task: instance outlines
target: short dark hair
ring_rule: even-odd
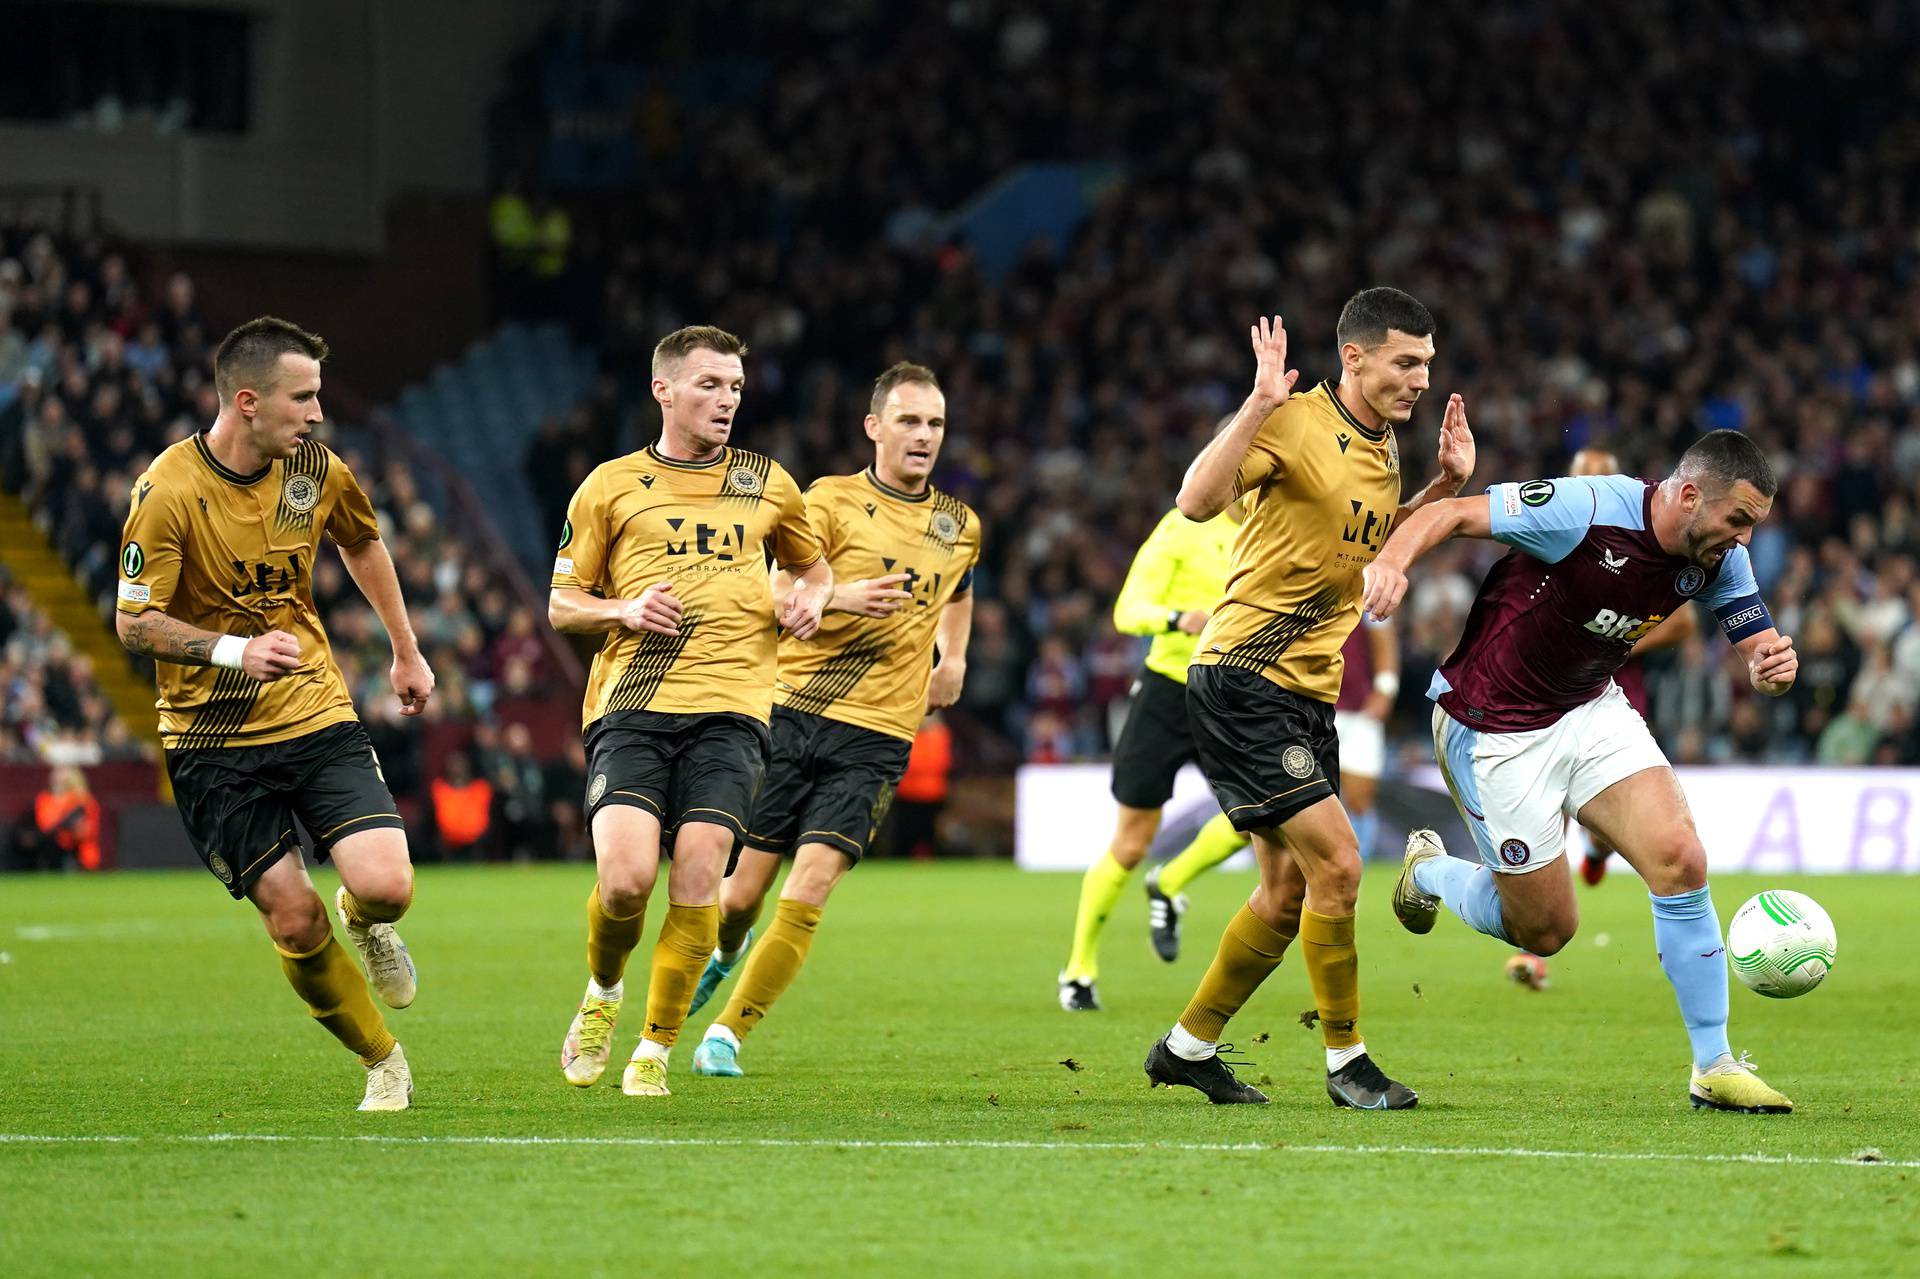
[[[880,416],[888,396],[895,387],[905,384],[918,384],[927,386],[937,391],[941,389],[936,376],[929,367],[906,361],[900,361],[887,369],[876,379],[870,403],[870,412],[876,419]]]
[[[1711,496],[1720,496],[1738,482],[1748,483],[1770,500],[1777,494],[1778,481],[1774,469],[1763,451],[1750,437],[1736,430],[1720,429],[1705,434],[1685,451],[1674,471],[1676,477],[1694,483]]]
[[[1366,350],[1379,346],[1387,339],[1389,331],[1397,330],[1416,337],[1430,336],[1435,330],[1434,318],[1426,307],[1410,295],[1395,288],[1380,286],[1362,290],[1349,299],[1342,309],[1336,327],[1338,345],[1352,343]]]
[[[683,327],[662,338],[653,351],[650,374],[655,377],[663,377],[695,350],[708,349],[723,355],[743,356],[749,351],[746,343],[738,336],[717,326],[698,325]]]
[[[221,402],[230,402],[239,389],[253,389],[262,394],[270,390],[282,355],[292,353],[324,362],[330,354],[330,348],[324,339],[288,321],[272,316],[261,316],[238,326],[223,338],[215,352],[214,369],[216,389]]]

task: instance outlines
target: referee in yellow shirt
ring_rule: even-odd
[[[1196,524],[1175,510],[1167,512],[1137,552],[1114,606],[1114,624],[1121,633],[1153,637],[1143,671],[1133,686],[1127,717],[1113,754],[1112,792],[1120,808],[1110,848],[1085,872],[1079,897],[1071,955],[1058,980],[1059,1002],[1065,1011],[1097,1011],[1098,948],[1102,930],[1133,869],[1142,861],[1157,830],[1178,769],[1196,758],[1186,704],[1187,669],[1199,636],[1223,593],[1243,508],[1238,502],[1210,521]],[[1247,842],[1223,815],[1215,815],[1176,862],[1193,863],[1195,854],[1217,854],[1194,869],[1217,863]],[[1185,903],[1149,884],[1154,944],[1163,959],[1177,956],[1179,914]]]

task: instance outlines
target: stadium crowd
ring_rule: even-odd
[[[1633,472],[1656,477],[1698,431],[1727,425],[1751,431],[1777,461],[1782,492],[1753,549],[1759,577],[1806,663],[1793,696],[1756,700],[1710,633],[1653,664],[1655,726],[1677,760],[1920,761],[1920,241],[1920,110],[1911,13],[1892,4],[1813,14],[1776,4],[1640,1],[1607,16],[1564,2],[1490,9],[1460,0],[1383,10],[1367,81],[1411,89],[1353,95],[1341,12],[1198,2],[1180,7],[980,2],[882,15],[869,6],[774,0],[728,26],[739,59],[783,55],[761,90],[696,104],[654,94],[633,129],[656,180],[613,201],[598,193],[572,212],[609,374],[592,401],[530,442],[528,464],[552,518],[585,471],[646,429],[645,354],[658,334],[686,320],[723,320],[753,343],[744,437],[806,477],[862,466],[861,418],[872,373],[899,357],[929,361],[943,376],[953,421],[940,481],[979,508],[989,531],[965,698],[954,720],[973,768],[1103,754],[1138,657],[1108,618],[1126,564],[1215,419],[1238,402],[1248,375],[1244,322],[1283,310],[1306,378],[1333,374],[1332,320],[1356,284],[1390,280],[1427,300],[1441,318],[1435,391],[1463,390],[1480,446],[1478,482],[1556,474],[1582,444],[1611,447]],[[185,275],[148,294],[116,245],[0,228],[0,479],[22,496],[96,599],[110,593],[125,492],[148,456],[212,418],[208,323]],[[374,495],[442,690],[433,714],[486,724],[466,761],[476,779],[503,792],[485,837],[503,851],[532,845],[525,818],[568,780],[517,755],[494,703],[544,687],[542,620],[447,530],[410,468],[349,431],[336,440]],[[2,749],[11,756],[139,750],[20,591],[6,591]],[[1038,242],[1005,274],[989,273],[940,217],[1012,165],[1125,155],[1129,161],[1065,243]],[[315,591],[400,792],[431,798],[416,745],[390,721],[380,630],[335,561],[316,567]],[[1461,546],[1428,558],[1406,611],[1402,722],[1415,742],[1425,672],[1449,649],[1489,549]],[[524,62],[652,57],[632,27],[561,25]],[[1401,441],[1410,482],[1429,474],[1437,406]],[[705,18],[686,14],[664,25],[669,42],[697,46]],[[1489,80],[1470,69],[1495,51],[1508,73]],[[1287,76],[1272,79],[1271,50],[1286,49]]]
[[[1759,700],[1711,633],[1654,665],[1656,729],[1678,760],[1920,761],[1920,583],[1916,582],[1920,388],[1920,111],[1911,9],[1886,3],[1817,12],[1766,2],[1679,3],[1385,6],[1368,28],[1362,93],[1346,10],[1223,4],[1087,6],[984,2],[895,13],[857,4],[772,3],[729,25],[728,47],[746,58],[782,51],[765,91],[692,106],[650,97],[632,127],[653,179],[616,200],[596,191],[575,213],[601,248],[602,341],[629,413],[644,420],[646,351],[656,336],[682,322],[723,320],[752,343],[743,443],[773,452],[802,477],[859,467],[866,391],[875,370],[909,356],[941,372],[953,422],[938,478],[980,509],[989,532],[964,710],[1035,761],[1100,755],[1137,658],[1107,619],[1121,575],[1217,416],[1237,405],[1250,375],[1246,323],[1281,310],[1306,380],[1338,374],[1330,337],[1339,305],[1359,285],[1388,281],[1421,296],[1440,316],[1434,392],[1463,391],[1479,444],[1477,483],[1561,473],[1575,448],[1604,444],[1633,472],[1657,478],[1700,431],[1736,426],[1762,441],[1783,478],[1773,517],[1754,540],[1757,572],[1805,664],[1791,699]],[[1000,278],[937,218],[1012,164],[1117,157],[1129,166],[1065,244],[1037,243]],[[1425,675],[1450,647],[1492,548],[1464,546],[1427,558],[1412,595],[1399,714],[1417,753]],[[649,58],[636,27],[582,22],[547,34],[547,60]],[[548,503],[600,455],[585,415],[548,431]],[[1409,483],[1431,475],[1438,401],[1401,435]],[[649,38],[695,42],[699,21],[648,18]]]

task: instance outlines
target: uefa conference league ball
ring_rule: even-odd
[[[1771,890],[1752,897],[1734,914],[1727,930],[1726,947],[1733,972],[1749,989],[1771,998],[1793,998],[1809,992],[1823,981],[1835,962],[1838,944],[1835,929],[1826,912],[1807,895],[1787,890]]]

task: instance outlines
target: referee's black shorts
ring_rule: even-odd
[[[1112,757],[1112,795],[1123,806],[1142,809],[1159,809],[1170,799],[1178,769],[1197,758],[1184,685],[1157,672],[1145,669],[1133,685],[1126,719]]]
[[[1306,808],[1338,792],[1339,766],[1334,706],[1280,687],[1254,671],[1226,665],[1197,665],[1190,668],[1187,695],[1193,738],[1202,769],[1221,807],[1237,831],[1277,827]]]

